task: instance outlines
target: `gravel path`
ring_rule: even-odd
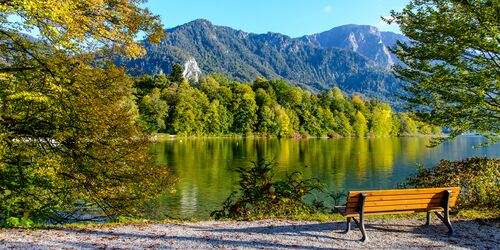
[[[367,230],[370,241],[366,243],[358,242],[362,235],[356,227],[348,234],[341,233],[345,227],[344,222],[337,221],[333,222],[292,221],[284,220],[264,220],[249,222],[223,222],[211,221],[207,222],[131,225],[115,227],[80,229],[70,229],[66,228],[46,230],[31,230],[9,229],[0,231],[0,249],[7,249],[16,248],[29,249],[120,248],[134,249],[155,248],[203,249],[212,248],[244,249],[249,248],[306,249],[323,249],[340,248],[344,249],[365,248],[377,248],[404,249],[413,248],[500,249],[500,229],[497,224],[491,223],[486,224],[474,221],[452,221],[453,226],[456,230],[456,236],[450,238],[446,234],[447,229],[439,220],[435,219],[432,226],[428,227],[422,226],[425,220],[413,219],[367,219]]]

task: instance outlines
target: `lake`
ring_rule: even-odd
[[[249,165],[251,161],[263,158],[277,161],[275,172],[277,178],[282,178],[288,173],[300,171],[304,178],[316,178],[327,185],[329,191],[335,192],[365,189],[384,189],[395,188],[409,176],[416,172],[417,164],[428,166],[434,165],[442,159],[457,160],[473,156],[500,157],[500,144],[476,149],[472,148],[485,140],[480,136],[461,136],[453,141],[444,143],[434,148],[428,148],[430,137],[380,138],[306,139],[257,139],[235,138],[176,139],[159,142],[152,146],[157,162],[167,164],[171,172],[180,179],[175,186],[176,193],[166,193],[160,200],[160,211],[156,211],[157,216],[179,218],[208,218],[211,211],[218,209],[231,192],[237,190],[239,178],[235,168],[245,165]]]

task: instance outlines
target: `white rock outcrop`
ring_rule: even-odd
[[[184,78],[185,78],[191,81],[191,80],[197,82],[202,73],[195,59],[191,57],[184,63],[184,70],[183,74]]]

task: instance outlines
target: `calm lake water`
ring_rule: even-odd
[[[278,164],[275,169],[276,177],[281,178],[287,173],[298,171],[302,172],[304,178],[316,178],[327,185],[329,191],[344,191],[366,189],[383,189],[394,188],[406,178],[416,172],[417,164],[432,166],[442,159],[457,160],[473,156],[500,157],[500,145],[496,144],[489,147],[474,149],[472,147],[484,141],[481,137],[471,136],[462,136],[451,142],[446,142],[436,148],[427,148],[430,138],[423,137],[401,138],[369,138],[315,139],[296,140],[292,139],[246,139],[242,138],[182,139],[170,140],[157,143],[151,148],[156,153],[158,162],[167,164],[173,175],[180,177],[174,194],[165,194],[161,200],[161,211],[157,211],[157,215],[178,218],[208,218],[211,211],[220,208],[222,203],[233,190],[237,190],[237,183],[239,179],[236,168],[243,165],[249,165],[251,161],[262,157],[269,160],[274,159]]]

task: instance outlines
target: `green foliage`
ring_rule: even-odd
[[[390,135],[393,128],[392,121],[392,112],[390,107],[386,104],[382,104],[375,107],[374,107],[372,113],[373,111],[371,118],[372,118],[371,123],[371,132],[376,136],[388,136]]]
[[[411,118],[411,117],[406,114],[399,114],[398,118],[400,119],[401,129],[399,134],[402,135],[414,135],[418,134],[418,131],[417,122]]]
[[[361,137],[365,136],[368,129],[367,122],[367,121],[364,116],[361,112],[357,111],[354,120],[353,125],[354,135],[358,136],[356,137]]]
[[[255,129],[254,126],[257,120],[257,112],[258,107],[255,100],[255,94],[251,88],[247,85],[241,84],[237,84],[233,90],[233,104],[232,108],[234,116],[233,126],[233,130],[237,133],[243,134],[247,135],[252,133]]]
[[[409,43],[399,43],[392,50],[406,66],[399,66],[395,68],[397,75],[406,82],[405,87],[407,93],[403,96],[410,104],[408,108],[414,112],[420,120],[438,126],[449,126],[452,130],[451,139],[468,130],[474,130],[485,134],[490,141],[498,140],[500,132],[500,94],[499,76],[500,69],[499,10],[500,4],[498,0],[472,0],[468,1],[450,0],[413,0],[400,12],[393,11],[389,22],[393,22],[399,25],[401,30],[413,42]]]
[[[321,191],[325,186],[314,179],[302,179],[301,174],[297,172],[287,175],[285,180],[279,181],[274,180],[273,168],[276,163],[266,161],[262,159],[252,163],[251,167],[240,167],[238,171],[240,175],[239,187],[239,197],[237,197],[238,192],[233,192],[224,202],[221,210],[213,211],[210,215],[216,219],[226,218],[235,219],[246,219],[269,216],[291,216],[301,214],[311,214],[315,212],[313,205],[307,204],[304,200],[305,196],[313,194],[313,191]]]
[[[351,124],[350,125],[349,120],[344,113],[338,113],[337,117],[338,121],[337,123],[340,124],[338,131],[340,135],[345,136],[351,136],[353,132],[353,130]]]
[[[183,75],[183,71],[184,71],[181,65],[177,64],[175,64],[172,69],[168,77],[168,80],[171,82],[177,83],[181,83],[185,80]]]
[[[390,131],[391,136],[398,136],[400,132],[402,129],[402,125],[400,119],[399,119],[397,114],[393,113],[392,116],[392,124],[391,133]]]
[[[210,104],[207,111],[206,116],[206,133],[213,135],[221,135],[225,134],[229,132],[230,124],[229,117],[227,117],[229,113],[224,106],[220,104],[218,100],[213,100]]]
[[[374,136],[403,135],[419,133],[418,127],[427,132],[429,127],[425,127],[423,123],[416,123],[407,116],[394,116],[392,110],[388,105],[372,100],[365,103],[358,95],[352,98],[344,97],[338,86],[324,94],[314,95],[307,91],[292,87],[282,80],[267,80],[261,77],[249,84],[243,84],[231,81],[218,75],[210,75],[200,80],[199,84],[190,84],[184,80],[180,82],[170,82],[162,75],[153,77],[139,77],[136,81],[136,96],[141,114],[140,118],[150,132],[165,132],[184,136],[199,135],[250,135],[254,134],[262,136],[287,137],[299,135],[324,136],[366,136],[370,130]],[[178,65],[177,70],[181,73],[182,69]],[[407,124],[415,127],[405,128]]]
[[[162,100],[160,94],[160,90],[157,88],[153,88],[151,92],[144,96],[139,104],[140,119],[146,123],[146,130],[151,133],[152,132],[158,132],[158,131],[166,128],[165,123],[165,117],[168,113],[168,106],[166,101]]]
[[[72,218],[73,214],[84,207],[98,207],[108,216],[139,213],[141,204],[146,200],[162,193],[170,185],[167,168],[153,165],[147,152],[148,144],[147,136],[138,129],[136,108],[127,99],[132,92],[132,83],[123,70],[111,65],[103,69],[79,64],[72,59],[51,58],[50,67],[59,71],[52,71],[61,81],[53,82],[53,77],[42,71],[33,71],[15,74],[15,79],[1,82],[0,94],[4,108],[2,112],[1,134],[0,183],[0,220],[10,217],[18,217],[28,212],[33,218],[51,220],[57,222]],[[11,97],[22,91],[41,94],[45,98],[34,101]],[[46,88],[51,82],[54,89]]]
[[[262,133],[264,135],[277,135],[279,131],[279,121],[277,116],[275,112],[268,106],[261,106],[259,110],[258,117],[258,132]]]
[[[452,187],[457,186],[461,188],[461,192],[457,202],[457,207],[461,209],[466,208],[500,208],[500,158],[489,159],[485,158],[469,158],[465,160],[455,162],[444,160],[431,169],[420,166],[416,175],[408,178],[405,185],[415,187]]]
[[[142,55],[141,45],[133,40],[138,31],[144,31],[151,41],[157,41],[163,32],[157,18],[139,7],[139,2],[126,0],[110,1],[83,0],[79,1],[0,1],[0,59],[0,142],[0,223],[12,225],[30,226],[32,221],[59,223],[73,219],[91,210],[110,217],[125,214],[140,214],[143,203],[158,196],[172,185],[168,170],[164,167],[155,165],[148,153],[148,136],[142,132],[137,120],[139,115],[132,97],[134,84],[123,68],[115,66],[111,59],[117,56],[134,57]],[[40,35],[35,39],[22,33],[30,29],[39,29]],[[160,78],[144,79],[155,86],[162,87]],[[11,21],[8,15],[21,17]],[[159,112],[156,107],[144,110]],[[146,97],[145,106],[151,104]],[[150,119],[161,123],[161,119]],[[147,84],[147,94],[151,90]]]
[[[35,223],[28,217],[23,217],[20,219],[16,217],[9,217],[4,221],[3,225],[1,224],[0,224],[1,226],[10,227],[31,227],[35,225]]]

